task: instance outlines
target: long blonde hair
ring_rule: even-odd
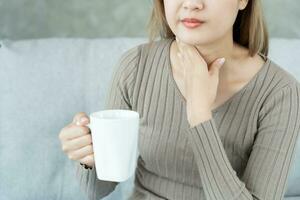
[[[233,40],[237,43],[249,49],[251,56],[259,52],[267,56],[269,48],[269,37],[262,10],[261,0],[249,0],[249,1],[245,9],[239,11],[235,22],[233,26]],[[154,42],[157,37],[160,37],[161,39],[174,38],[175,36],[171,30],[167,22],[165,15],[163,0],[153,0],[153,7],[150,19],[147,25],[148,38],[150,43]]]

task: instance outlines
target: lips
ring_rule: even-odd
[[[182,22],[195,23],[203,23],[203,21],[195,18],[183,18],[185,19],[181,20]]]
[[[194,28],[198,27],[202,24],[204,23],[204,22],[198,19],[194,18],[185,18],[182,20],[181,21],[186,28]]]

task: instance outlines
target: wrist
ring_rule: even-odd
[[[212,113],[210,112],[205,112],[203,113],[202,113],[198,115],[193,116],[190,120],[190,127],[193,127],[199,124],[212,118]]]

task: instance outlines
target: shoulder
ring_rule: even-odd
[[[143,49],[141,50],[148,51],[152,51],[157,49],[158,48],[164,48],[174,40],[171,38],[164,38],[166,39],[162,39],[155,41],[149,42],[151,41],[142,44],[139,46]]]
[[[138,63],[140,59],[141,49],[142,44],[140,44],[135,46],[129,47],[129,48],[122,52],[118,59],[113,66],[113,70],[112,68],[113,74],[113,78],[115,79],[119,79],[119,81],[123,82],[131,76],[132,77],[133,77],[137,68]]]
[[[268,68],[269,75],[269,79],[273,80],[274,86],[274,91],[277,91],[287,87],[294,87],[299,88],[300,84],[297,77],[287,70],[287,68],[283,67],[274,61],[272,59],[268,58],[269,62],[269,70]]]
[[[300,107],[300,84],[297,78],[293,75],[285,68],[281,66],[269,58],[268,59],[268,64],[266,70],[265,76],[264,77],[264,81],[261,87],[264,88],[263,91],[265,98],[262,107],[266,107],[270,108],[275,106],[273,105],[278,105],[278,106],[283,104],[290,107]]]
[[[161,39],[161,40],[150,42],[145,42],[129,48],[122,53],[118,63],[120,66],[121,64],[120,68],[128,68],[128,65],[137,65],[140,61],[144,59],[144,60],[150,57],[152,57],[156,55],[152,53],[160,49],[166,49],[167,46],[171,39]]]
[[[155,41],[144,43],[140,45],[141,55],[141,61],[144,63],[148,61],[152,61],[156,59],[160,59],[165,56],[168,54],[171,43],[173,40],[172,38],[169,38],[165,39],[161,39],[157,41]],[[162,56],[163,54],[164,56]]]
[[[165,39],[161,40],[152,42],[145,42],[129,48],[123,52],[116,63],[113,67],[113,77],[114,79],[118,79],[123,85],[127,82],[133,82],[137,75],[138,71],[143,71],[143,69],[146,65],[146,62],[154,60],[155,55],[161,55],[162,53],[157,51],[159,50],[157,49],[167,49],[165,48],[167,45],[169,41],[170,43],[170,39]]]
[[[138,71],[142,74],[146,67],[147,68],[158,67],[158,65],[153,65],[153,63],[158,63],[162,60],[168,58],[169,47],[171,43],[172,39],[161,39],[161,40],[150,42],[145,42],[138,45],[129,49],[124,53],[123,54],[120,60],[120,62],[122,63],[118,64],[123,66],[120,68],[124,68],[123,73],[125,73],[129,71],[131,72],[135,71],[137,75]]]
[[[260,91],[258,93],[264,97],[272,96],[272,95],[286,87],[299,87],[299,82],[297,78],[289,71],[288,70],[287,66],[283,67],[268,56],[259,53],[264,59],[259,60],[260,59],[251,59],[258,63],[258,64],[254,66],[261,66],[262,62],[262,60],[264,60],[264,63],[262,67],[259,67],[256,78],[255,83],[255,88]],[[256,58],[260,57],[256,56]]]
[[[135,64],[138,60],[140,56],[140,51],[141,45],[142,44],[131,47],[121,54],[121,56],[118,62],[120,64],[124,67],[129,65],[131,64]]]

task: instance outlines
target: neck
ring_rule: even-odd
[[[245,48],[234,42],[230,33],[227,37],[220,39],[222,40],[214,41],[213,43],[205,44],[194,45],[200,53],[206,62],[208,67],[210,66],[212,62],[219,58],[224,57],[226,61],[223,65],[220,70],[220,81],[224,81],[232,79],[232,75],[235,70],[236,70],[236,66],[240,66],[240,64],[243,59],[248,57],[248,50]],[[172,57],[171,62],[176,62],[173,64],[174,70],[178,73],[183,74],[182,70],[181,69],[176,67],[178,62],[176,54],[171,54]],[[173,51],[177,52],[179,51],[177,45],[176,41],[174,41],[172,45],[174,45],[175,50]]]
[[[199,52],[200,52],[202,57],[203,57],[206,62],[209,67],[211,63],[217,59],[223,57],[227,60],[226,61],[223,67],[228,63],[230,63],[233,58],[234,50],[234,43],[232,38],[231,36],[229,37],[223,38],[220,40],[214,41],[213,43],[196,45],[195,46]]]
[[[218,40],[213,41],[213,42],[202,44],[198,44],[194,45],[197,49],[198,51],[206,62],[208,66],[209,67],[213,61],[214,61],[219,58],[224,57],[226,61],[222,67],[224,71],[225,70],[225,68],[227,72],[236,60],[241,56],[243,55],[239,54],[242,52],[241,49],[238,44],[236,44],[233,40],[232,33],[233,35],[232,31],[229,31],[226,35],[226,36]],[[176,48],[178,49],[177,45]]]

